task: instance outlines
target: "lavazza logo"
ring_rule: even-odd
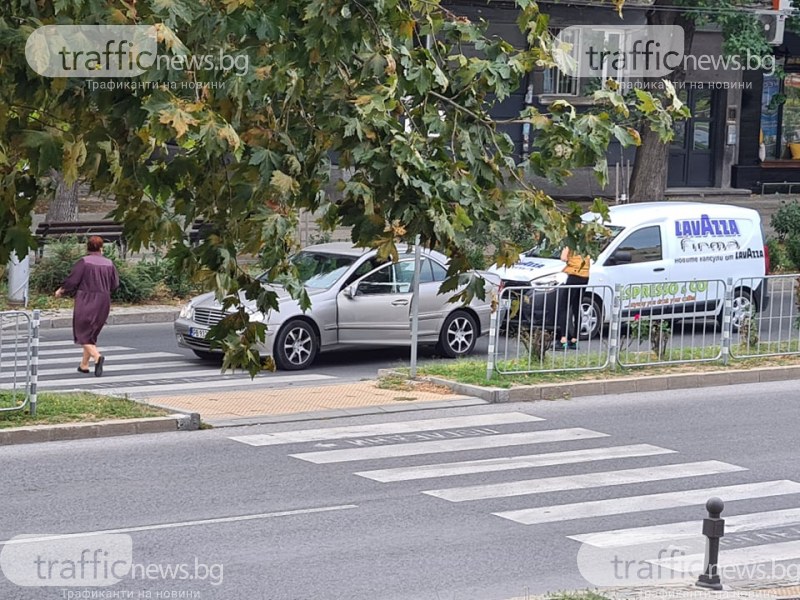
[[[27,38],[25,50],[26,59],[30,67],[37,73],[45,77],[92,78],[132,78],[140,76],[154,68],[178,71],[224,71],[239,76],[245,75],[249,69],[249,57],[245,54],[230,55],[220,50],[215,53],[200,55],[192,55],[177,51],[170,54],[158,54],[159,41],[163,40],[166,30],[164,25],[139,26],[135,25],[51,25],[38,28]]]

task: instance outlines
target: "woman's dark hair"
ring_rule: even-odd
[[[97,252],[101,250],[103,246],[103,239],[99,236],[90,236],[87,241],[87,250],[90,252]]]

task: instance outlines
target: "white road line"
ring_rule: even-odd
[[[697,538],[699,530],[698,520],[680,522],[633,528],[612,530],[593,533],[567,536],[571,539],[596,547],[606,548],[639,545],[691,538]],[[783,510],[759,512],[725,517],[725,534],[754,531],[774,527],[784,527],[800,524],[800,508],[792,508]]]
[[[164,361],[160,361],[156,363],[124,363],[120,364],[115,362],[114,367],[114,372],[135,371],[158,368],[163,369],[191,366],[198,363],[189,359],[184,360]],[[78,364],[76,363],[74,367],[64,368],[39,370],[39,383],[43,383],[48,376],[63,375],[70,375],[74,374],[76,379],[81,380],[76,370]],[[220,375],[220,368],[209,368],[207,369],[198,369],[197,373]],[[10,379],[14,376],[6,374],[0,374],[0,381],[6,379]],[[146,375],[141,375],[140,378],[146,378]],[[94,368],[90,363],[90,370]]]
[[[121,363],[126,361],[135,360],[140,361],[143,359],[178,358],[186,360],[188,357],[184,355],[176,353],[160,352],[149,352],[145,353],[123,354],[107,356],[110,369],[112,361]],[[59,358],[47,358],[39,360],[39,365],[59,365],[68,364],[71,359],[67,356]],[[81,354],[81,348],[75,348],[74,352],[75,360],[80,360]]]
[[[558,442],[585,439],[608,437],[608,434],[580,428],[562,429],[486,436],[438,441],[407,443],[384,446],[365,447],[294,454],[290,456],[318,464],[322,464],[417,455],[473,450],[540,443]]]
[[[452,476],[458,475],[511,470],[547,466],[636,457],[641,457],[675,453],[676,451],[645,444],[586,449],[522,456],[514,456],[480,460],[435,464],[358,472],[354,474],[380,482],[392,482]]]
[[[48,349],[40,350],[39,355],[43,357],[62,355],[76,354],[80,355],[82,351],[81,347],[73,345],[73,347],[67,348],[61,348],[49,350]],[[135,351],[135,348],[120,346],[110,346],[106,347],[97,347],[101,354],[108,352],[114,352]]]
[[[499,512],[492,514],[509,520],[528,525],[640,512],[698,505],[702,508],[707,500],[713,496],[724,498],[726,503],[737,500],[761,498],[800,493],[800,483],[788,480],[772,481],[697,489],[626,497]]]
[[[93,536],[98,535],[130,533],[134,532],[158,530],[195,526],[238,522],[307,514],[311,514],[353,509],[359,506],[350,504],[348,505],[340,505],[266,513],[179,522],[151,525],[65,534],[60,534],[0,541],[0,545],[14,545]]]
[[[755,566],[759,564],[768,563],[774,567],[776,563],[800,558],[800,541],[791,541],[771,544],[758,545],[720,551],[718,564],[723,568],[727,578],[731,578],[733,567],[739,566],[743,567],[740,571],[742,576],[734,579],[753,579],[752,574],[745,567],[749,565]],[[703,571],[705,560],[705,554],[691,554],[688,555],[649,560],[645,561],[651,564],[664,567],[678,573],[692,573],[697,574]]]
[[[593,472],[576,475],[552,477],[500,483],[424,491],[424,494],[456,502],[537,494],[558,491],[574,490],[657,481],[744,471],[746,468],[718,461],[701,461],[692,463],[686,463],[603,472]]]
[[[76,368],[71,371],[75,376],[65,379],[57,379],[43,380],[39,382],[39,389],[48,389],[67,386],[73,387],[77,384],[121,383],[130,382],[167,380],[183,378],[192,378],[212,376],[220,377],[220,381],[228,381],[234,378],[243,381],[250,381],[249,375],[245,373],[240,373],[233,375],[222,375],[220,370],[213,372],[205,370],[195,370],[173,371],[164,370],[156,373],[142,374],[114,375],[114,361],[110,358],[106,361],[104,375],[101,381],[78,376]],[[157,367],[159,363],[151,363],[150,368]],[[267,379],[267,375],[256,379]],[[90,365],[90,370],[93,370],[93,365]],[[4,386],[0,385],[0,390]]]
[[[338,427],[322,428],[232,437],[228,439],[255,446],[263,446],[360,437],[364,436],[381,435],[482,426],[537,422],[544,419],[522,413],[515,412],[461,417],[413,420],[409,421]]]
[[[89,382],[83,387],[77,385],[80,380],[74,381],[71,387],[52,388],[40,386],[44,391],[55,391],[66,392],[78,390],[101,394],[118,395],[129,395],[155,393],[166,396],[173,395],[177,392],[196,390],[214,390],[222,388],[238,387],[247,388],[262,388],[269,384],[296,383],[337,379],[337,377],[318,374],[301,374],[286,376],[259,376],[252,380],[248,377],[222,378],[217,374],[218,379],[176,384],[167,381],[175,374],[163,374],[163,383],[156,383],[149,385],[122,387],[90,387],[88,383],[98,385],[110,379],[105,376]],[[160,379],[149,375],[138,379],[155,382]],[[195,372],[194,378],[209,377],[209,373]],[[50,383],[45,380],[44,384]]]

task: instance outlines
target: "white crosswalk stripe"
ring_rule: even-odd
[[[575,490],[683,478],[713,475],[747,470],[745,468],[718,461],[702,461],[693,463],[685,463],[662,466],[554,477],[533,479],[504,483],[425,491],[422,493],[454,502],[508,497],[522,495],[530,495],[558,491]]]
[[[486,513],[520,525],[533,526],[562,522],[572,529],[567,538],[598,551],[622,549],[646,554],[659,544],[693,549],[681,558],[694,568],[704,557],[694,554],[703,539],[701,533],[706,501],[716,495],[727,503],[726,535],[737,537],[734,545],[749,545],[721,550],[723,564],[752,564],[756,561],[800,560],[800,507],[735,514],[736,503],[783,497],[795,502],[800,493],[800,483],[789,480],[758,480],[742,483],[741,473],[748,473],[748,468],[716,460],[674,462],[678,451],[642,442],[615,446],[609,434],[584,428],[548,428],[541,418],[517,412],[434,419],[418,419],[353,426],[318,428],[229,438],[254,447],[287,444],[311,444],[310,448],[330,448],[325,450],[293,451],[288,456],[319,465],[367,461],[376,468],[351,470],[353,475],[382,484],[416,486],[416,492],[452,503],[471,502],[486,509]],[[597,531],[595,519],[648,512],[650,524],[646,526]],[[680,571],[679,557],[656,552],[640,558],[651,564]],[[671,522],[670,509],[695,507],[697,520]],[[576,474],[552,476],[546,469],[568,464],[583,470]],[[496,503],[512,497],[525,508],[497,511]],[[620,495],[621,491],[636,484],[649,484],[648,494]],[[533,500],[557,492],[562,503],[539,506]],[[493,482],[470,486],[468,478],[485,474],[495,476]],[[456,456],[461,452],[477,453],[468,460],[438,461],[440,455]],[[428,489],[419,483],[436,479],[459,484]],[[542,453],[518,452],[519,447],[549,444]],[[571,501],[580,490],[594,490],[591,500]],[[713,477],[717,485],[698,487],[697,479]],[[411,459],[406,465],[379,463],[402,458]],[[625,461],[638,460],[633,468],[623,468]],[[497,450],[515,451],[510,455],[497,457]],[[664,486],[668,491],[652,491],[652,486]],[[741,475],[736,481],[725,480],[736,473]],[[481,458],[480,453],[491,451],[493,456]],[[795,527],[796,534],[784,531]],[[774,532],[758,533],[771,528]]]
[[[448,476],[529,468],[533,467],[550,466],[614,459],[651,456],[672,453],[676,451],[645,444],[624,446],[576,450],[523,456],[516,456],[451,463],[447,463],[358,472],[356,475],[382,482],[391,482],[442,477]]]
[[[574,540],[597,547],[610,548],[680,540],[697,537],[698,527],[697,521],[684,521],[643,527],[623,529],[568,536]],[[729,535],[735,533],[749,532],[771,527],[784,527],[800,525],[800,508],[789,509],[736,515],[725,518],[725,533]]]
[[[583,502],[492,513],[521,524],[529,525],[595,517],[616,515],[689,506],[702,506],[710,497],[717,496],[729,501],[771,497],[789,494],[800,494],[800,483],[787,480],[780,480],[755,483],[687,490]]]
[[[222,374],[220,366],[205,363],[174,352],[142,352],[134,348],[123,346],[99,346],[98,350],[107,356],[103,377],[96,378],[90,365],[90,373],[83,375],[76,371],[81,355],[81,348],[68,340],[40,342],[38,388],[39,392],[92,391],[103,394],[142,396],[153,394],[163,395],[196,390],[229,389],[234,387],[251,389],[279,383],[310,381],[324,381],[336,379],[332,376],[308,373],[285,376],[268,373],[262,374],[251,380],[249,374],[241,372]],[[25,383],[26,356],[21,356],[14,362],[4,361],[0,366],[0,390],[11,390]]]
[[[461,428],[507,424],[539,422],[544,419],[521,413],[503,413],[496,414],[448,418],[415,420],[396,423],[384,423],[368,425],[324,428],[266,434],[231,437],[230,439],[255,446],[260,446],[340,439],[409,433],[451,428]]]
[[[290,455],[296,458],[319,464],[366,460],[385,458],[474,450],[519,445],[558,442],[572,440],[606,437],[608,435],[581,428],[566,429],[495,435],[484,437],[454,439],[443,441],[417,442],[384,446],[311,452]]]

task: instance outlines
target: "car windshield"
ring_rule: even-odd
[[[291,261],[298,270],[300,280],[307,288],[318,289],[328,289],[346,273],[356,260],[356,256],[340,255],[309,251],[302,251],[292,257]]]
[[[549,245],[545,242],[524,253],[525,256],[530,257],[534,257],[555,259],[559,259],[562,248]],[[600,251],[604,250],[612,240],[616,238],[625,227],[610,225],[604,226],[611,232],[610,236],[602,239]]]

